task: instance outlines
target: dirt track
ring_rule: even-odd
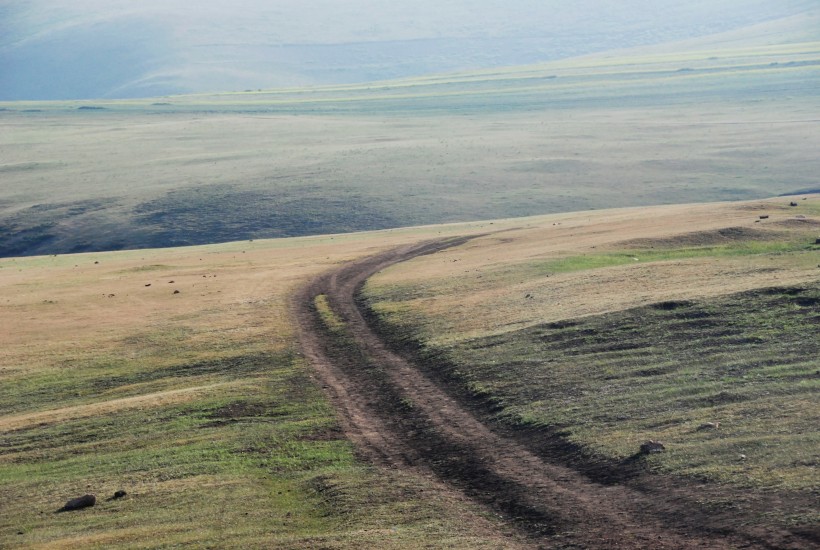
[[[365,458],[378,465],[410,469],[440,479],[459,492],[500,514],[534,544],[552,548],[797,548],[809,546],[788,544],[789,534],[737,529],[694,506],[696,488],[673,487],[644,473],[626,482],[582,474],[559,447],[530,442],[484,422],[472,407],[449,394],[443,384],[411,360],[390,349],[368,323],[356,300],[356,294],[368,277],[392,264],[464,243],[466,237],[405,246],[343,266],[312,281],[295,298],[294,306],[303,350],[340,414],[343,429]],[[314,306],[314,297],[325,294],[331,308],[346,324],[346,336],[326,330]]]

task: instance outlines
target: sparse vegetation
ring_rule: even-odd
[[[681,44],[534,65],[352,85],[220,93],[131,100],[1,102],[0,111],[0,548],[417,548],[513,548],[527,535],[569,547],[585,526],[581,545],[616,530],[620,547],[670,536],[666,546],[716,540],[809,544],[817,539],[817,462],[820,380],[820,212],[817,120],[820,55],[816,8],[805,8],[800,17]],[[420,360],[432,382],[390,351],[384,340]],[[57,514],[58,508],[88,493],[94,505]],[[678,492],[668,499],[647,489],[656,479]],[[352,269],[339,265],[390,249]],[[720,518],[702,530],[697,521],[714,511]],[[411,251],[419,257],[376,272]],[[548,444],[562,448],[553,455],[539,454]]]
[[[815,485],[818,412],[817,394],[820,384],[817,339],[820,299],[816,249],[807,231],[771,232],[768,238],[752,242],[741,239],[721,246],[674,248],[675,237],[645,240],[664,247],[609,252],[622,244],[592,226],[574,226],[585,245],[597,239],[603,251],[565,257],[560,247],[544,259],[530,260],[538,234],[524,231],[507,238],[504,265],[494,266],[493,243],[451,252],[443,261],[469,268],[459,277],[443,274],[431,278],[433,258],[418,259],[382,273],[368,283],[365,294],[390,338],[399,343],[418,342],[423,359],[434,373],[491,406],[498,422],[555,431],[594,454],[616,462],[631,458],[644,440],[661,440],[668,451],[646,459],[653,469],[711,483],[781,495],[798,503],[809,502]],[[689,263],[742,262],[776,274],[752,290],[732,291],[744,282],[725,278],[723,290],[706,299],[687,277]],[[551,315],[552,302],[543,295],[551,284],[562,289],[550,297],[560,303],[581,299],[571,293],[587,291],[586,278],[597,280],[596,295],[622,293],[623,303],[650,303],[579,317],[566,307]],[[774,521],[810,525],[820,519],[797,504],[768,509]],[[647,282],[655,273],[668,285],[653,302],[651,284],[634,287],[623,283],[633,277]],[[785,282],[802,272],[804,284],[770,286],[781,277]],[[676,266],[678,277],[669,281],[666,266]],[[716,429],[699,429],[710,421]],[[679,242],[693,239],[683,233]]]
[[[0,370],[0,537],[1,547],[100,548],[195,547],[359,547],[363,544],[399,548],[424,540],[464,548],[496,546],[492,536],[468,532],[461,518],[476,511],[449,498],[427,480],[399,472],[389,472],[360,463],[338,425],[332,408],[308,375],[308,365],[298,354],[284,304],[294,284],[334,263],[361,253],[373,243],[360,235],[308,241],[255,242],[185,250],[147,251],[0,260],[0,275],[3,358]],[[97,495],[96,507],[55,515],[67,500],[88,493]],[[416,239],[413,231],[387,239]],[[127,491],[125,498],[110,499],[118,489]],[[181,298],[171,298],[171,289],[184,289]],[[331,242],[343,244],[343,249],[326,247]]]

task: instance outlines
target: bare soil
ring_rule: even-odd
[[[303,352],[314,367],[319,380],[339,412],[342,427],[363,458],[378,466],[405,469],[423,476],[433,476],[498,515],[534,546],[561,548],[813,548],[817,542],[812,533],[795,534],[784,529],[756,526],[754,517],[772,504],[761,498],[759,510],[723,511],[701,507],[704,495],[722,494],[722,488],[648,473],[637,454],[629,463],[611,464],[595,462],[556,434],[545,431],[526,433],[491,423],[480,403],[470,402],[435,374],[433,366],[418,364],[409,350],[393,350],[375,330],[356,295],[369,277],[392,264],[462,244],[471,238],[461,238],[407,245],[345,265],[313,280],[294,297],[293,306]],[[316,296],[326,294],[331,309],[346,323],[347,333],[327,331],[313,302]]]

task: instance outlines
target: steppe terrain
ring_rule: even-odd
[[[661,535],[667,548],[691,545],[807,548],[816,542],[817,350],[820,196],[786,199],[612,210],[376,232],[183,248],[0,259],[2,359],[0,406],[0,484],[3,494],[0,545],[17,547],[122,546],[362,547],[461,547],[572,546],[611,524],[625,528],[611,543],[625,547]],[[348,262],[403,247],[410,253],[423,242],[439,243],[429,253],[385,269],[368,281],[358,306],[307,282]],[[378,361],[378,348],[358,349],[357,307],[378,340],[410,361],[400,366]],[[538,493],[514,491],[531,468],[544,484],[558,483],[559,500],[542,501]],[[96,492],[100,504],[83,512],[54,514],[67,497]],[[450,403],[442,416],[466,428],[455,441],[435,413],[437,394]],[[644,458],[635,454],[645,439],[663,440],[667,451]],[[466,470],[437,452],[448,449],[470,465]],[[103,500],[121,488],[129,493],[123,500]],[[565,508],[579,499],[602,506]],[[511,474],[510,466],[526,458],[524,471]],[[609,515],[607,505],[633,502]],[[410,376],[420,383],[403,386],[395,381]],[[721,422],[717,429],[698,429],[707,422]],[[425,451],[419,441],[440,442]]]
[[[145,98],[0,102],[0,548],[777,548],[801,550],[820,546],[818,454],[820,417],[820,12],[810,1],[754,2],[724,20],[697,26],[709,3],[674,4],[682,17],[654,35],[635,34],[621,51],[589,44],[596,53],[516,66],[503,63],[548,35],[523,11],[512,15],[535,28],[507,52],[489,50],[491,68],[439,75],[400,66],[390,80],[308,87],[278,87]],[[168,28],[139,27],[88,6],[127,8],[141,21],[176,8],[169,3],[84,0],[55,12],[41,1],[0,7],[0,61],[24,91],[29,58],[60,65],[53,82],[81,78],[48,52],[61,43],[99,49],[99,81],[71,81],[83,88],[141,91],[186,83],[203,90],[190,65],[209,71],[196,57],[261,45],[273,13],[218,22],[225,35],[201,34],[208,17],[185,20],[175,44],[196,52],[174,61],[158,40],[161,53],[128,50],[147,65],[130,67],[105,46],[125,27],[144,37],[164,37]],[[463,43],[485,24],[471,16],[460,36],[438,36],[438,19],[425,28],[405,28],[403,7],[387,10],[389,26],[358,29],[372,39],[366,47],[332,36],[362,54],[345,72],[384,71],[404,49],[433,44],[422,64],[462,63]],[[655,26],[650,17],[625,30],[599,12],[587,34],[565,44]],[[320,61],[311,70],[324,73],[340,60],[315,44],[291,44],[290,50]],[[67,500],[90,492],[98,498],[92,508],[58,513]],[[251,74],[270,74],[261,58],[249,59]],[[625,3],[610,3],[620,17],[633,16]],[[386,42],[396,25],[410,33]],[[456,58],[434,54],[449,44]],[[249,42],[231,42],[238,27]]]

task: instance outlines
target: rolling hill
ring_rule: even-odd
[[[228,3],[215,0],[200,1],[194,10],[186,2],[150,0],[137,3],[121,0],[81,0],[74,2],[39,0],[28,2],[0,2],[0,100],[127,98],[186,93],[361,82],[543,62],[620,48],[655,44],[703,36],[802,15],[815,4],[806,0],[695,2],[619,2],[592,0],[573,2],[518,0],[512,3],[487,0],[478,3],[459,0],[443,4],[428,0],[406,3],[369,0],[343,4],[327,0],[271,2],[248,0]]]
[[[384,231],[179,248],[1,259],[0,266],[0,543],[4,548],[149,547],[339,548],[384,547],[520,548],[660,544],[672,548],[812,548],[816,543],[817,340],[817,231],[820,219],[817,195],[764,201],[622,209]],[[98,505],[78,512],[55,513],[69,498],[95,492]],[[661,439],[667,451],[646,456],[635,454],[644,439]],[[359,300],[347,294],[368,280]]]
[[[820,286],[820,13],[815,2],[529,2],[359,2],[200,2],[100,0],[0,2],[0,99],[0,127],[0,548],[668,548],[816,548],[820,542],[817,483]],[[67,500],[88,494],[95,506],[67,511]]]

